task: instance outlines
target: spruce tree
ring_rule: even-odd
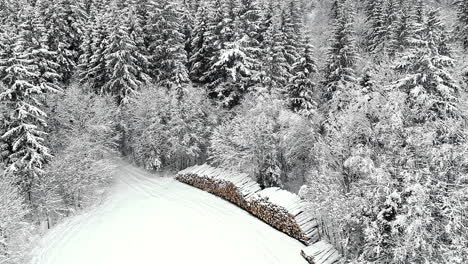
[[[181,14],[176,4],[167,0],[153,2],[154,5],[150,11],[149,19],[146,24],[146,35],[148,43],[149,63],[149,67],[151,75],[159,84],[169,89],[180,89],[189,82],[188,71],[186,67],[188,59],[185,49],[184,36],[181,30]]]
[[[141,53],[131,29],[134,25],[136,15],[132,9],[127,8],[122,12],[114,12],[123,16],[125,18],[115,22],[115,24],[109,36],[108,44],[104,52],[105,64],[108,71],[107,81],[102,87],[102,94],[112,94],[119,105],[128,103],[131,99],[145,83],[149,82],[149,78],[147,74],[147,67],[148,61],[145,55]]]
[[[282,32],[283,38],[284,56],[288,62],[290,69],[298,57],[298,43],[300,43],[299,38],[302,24],[300,18],[294,17],[291,15],[298,15],[294,10],[296,5],[292,4],[281,10],[280,19],[280,28]],[[298,26],[298,19],[300,24]]]
[[[458,114],[456,103],[459,90],[456,82],[450,74],[449,69],[454,66],[454,60],[451,58],[440,53],[440,37],[443,32],[443,28],[440,23],[437,10],[430,10],[427,22],[417,28],[417,32],[422,32],[415,35],[414,45],[408,50],[402,54],[402,58],[396,66],[397,70],[405,74],[404,78],[399,81],[397,87],[408,94],[408,102],[411,112],[413,122],[420,123],[431,120],[447,117],[456,117]]]
[[[90,89],[97,94],[100,94],[102,86],[108,81],[108,72],[106,68],[105,51],[108,44],[109,31],[108,25],[110,25],[112,20],[109,17],[110,11],[106,11],[106,15],[96,16],[96,21],[94,21],[86,36],[87,38],[84,43],[89,46],[80,58],[79,71],[79,81],[84,84],[88,84]]]
[[[325,84],[324,99],[327,100],[331,100],[336,92],[343,93],[346,89],[350,89],[356,82],[354,70],[355,64],[357,60],[357,55],[353,36],[352,15],[352,10],[344,2],[339,8],[338,17],[335,22],[333,36],[333,41],[328,53],[328,60],[326,68],[324,86]]]
[[[312,52],[313,52],[313,48],[308,38],[305,37],[301,42],[303,47],[301,49],[299,54],[300,56],[297,61],[293,66],[293,76],[289,82],[288,93],[289,107],[294,111],[299,112],[303,111],[307,112],[316,107],[313,98],[315,90],[315,84],[312,80],[312,75],[317,71]]]
[[[368,46],[369,51],[380,52],[384,49],[383,45],[387,42],[386,41],[388,30],[387,22],[386,18],[385,1],[383,0],[377,0],[375,1],[371,0],[372,3],[369,11],[369,15],[367,19],[369,26],[369,32],[367,36]]]
[[[199,5],[195,19],[195,25],[193,30],[191,43],[190,45],[192,52],[192,54],[189,59],[189,63],[190,77],[192,81],[198,83],[202,83],[203,77],[208,70],[209,60],[209,51],[208,43],[206,35],[208,31],[209,16],[208,5],[205,1]]]
[[[261,79],[258,74],[261,65],[258,62],[261,55],[260,44],[258,40],[260,32],[260,20],[259,9],[256,2],[252,0],[239,1],[233,0],[227,0],[221,3],[221,12],[215,11],[212,17],[209,38],[209,43],[213,43],[216,45],[210,58],[210,67],[205,76],[208,81],[208,88],[211,97],[219,99],[225,107],[230,107],[235,106],[246,92]],[[215,23],[222,17],[221,23]]]
[[[458,13],[458,19],[457,32],[464,48],[468,51],[468,0],[456,0],[455,3]]]
[[[194,31],[194,27],[196,11],[191,12],[190,4],[188,3],[184,3],[180,5],[180,10],[181,18],[180,16],[181,29],[180,29],[183,34],[183,38],[184,48],[186,54],[187,60],[187,68],[189,64],[188,61],[192,55],[193,54],[192,45],[191,47]]]
[[[395,22],[395,24],[390,35],[390,41],[388,49],[390,55],[394,56],[396,53],[401,52],[412,45],[412,41],[414,37],[415,32],[417,28],[417,24],[415,22],[414,12],[412,6],[408,5],[402,5],[398,13],[398,18]]]
[[[49,32],[47,40],[47,44],[51,50],[56,53],[56,61],[60,66],[59,73],[61,76],[61,81],[66,83],[69,82],[77,66],[80,54],[80,48],[84,31],[84,27],[86,19],[86,13],[78,1],[66,0],[51,1],[49,0],[40,0],[37,4],[44,22],[45,29]]]
[[[41,109],[42,105],[43,94],[57,89],[56,83],[59,76],[55,70],[57,65],[50,60],[55,54],[49,50],[44,35],[46,31],[31,6],[25,6],[20,18],[21,23],[18,28],[18,33],[12,31],[9,36],[13,41],[7,44],[12,46],[7,48],[7,52],[11,52],[6,58],[2,56],[0,60],[0,72],[3,89],[0,94],[0,100],[9,110],[3,125],[6,131],[1,137],[3,142],[8,144],[8,156],[4,157],[7,167],[7,172],[15,175],[24,192],[30,194],[32,187],[40,178],[43,173],[43,167],[51,156],[45,144],[46,113]],[[6,149],[4,143],[2,149]]]
[[[261,46],[264,54],[262,61],[261,74],[261,82],[262,86],[268,93],[279,94],[285,92],[284,88],[292,76],[291,73],[291,67],[285,57],[285,49],[284,45],[286,36],[282,30],[281,27],[280,7],[272,1],[264,13],[262,25],[265,29],[265,31],[262,35],[262,42]]]
[[[223,0],[210,0],[207,6],[208,14],[207,29],[204,35],[204,43],[205,43],[203,52],[207,62],[204,67],[206,70],[203,71],[203,75],[199,78],[202,83],[206,84],[208,89],[210,92],[210,97],[215,98],[217,97],[216,93],[211,92],[213,87],[216,87],[217,84],[218,74],[211,70],[212,65],[217,61],[217,57],[221,48],[224,44],[224,39],[222,34],[224,26],[223,19],[224,21],[224,11],[222,8]]]

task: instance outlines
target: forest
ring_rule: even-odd
[[[263,187],[278,186],[297,193],[308,202],[310,209],[322,222],[322,234],[340,250],[344,263],[468,263],[468,49],[468,0],[0,0],[0,264],[23,264],[35,240],[60,221],[87,208],[104,192],[111,181],[116,159],[123,157],[148,170],[179,170],[203,162],[248,173]]]

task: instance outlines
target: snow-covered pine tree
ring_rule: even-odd
[[[151,76],[161,85],[170,89],[183,89],[183,86],[189,83],[188,71],[186,66],[187,62],[187,56],[184,45],[184,36],[181,30],[181,14],[176,3],[169,0],[164,0],[153,2],[153,6],[150,11],[149,20],[146,25],[146,31],[149,47],[148,46],[150,69]]]
[[[108,25],[112,24],[109,15],[111,13],[108,9],[104,15],[99,15],[95,16],[95,20],[91,26],[90,32],[85,36],[89,38],[85,40],[85,43],[91,46],[82,54],[80,58],[79,72],[78,73],[80,83],[88,84],[90,89],[99,95],[101,92],[101,88],[108,80],[108,76],[105,59],[105,51],[108,44],[109,29]]]
[[[292,76],[290,66],[285,57],[285,49],[284,45],[286,36],[281,29],[281,19],[280,15],[281,9],[280,5],[274,1],[270,1],[266,8],[264,10],[262,17],[262,40],[261,45],[264,55],[262,59],[261,76],[261,85],[265,91],[261,91],[278,95],[285,92],[284,88]]]
[[[353,35],[354,34],[352,25],[353,17],[353,12],[346,2],[339,6],[339,12],[338,17],[335,22],[333,36],[333,41],[328,53],[328,60],[326,68],[324,87],[325,85],[324,98],[326,100],[331,100],[337,92],[341,94],[355,85],[356,79],[354,69],[357,57]],[[337,107],[341,108],[342,106],[340,102]]]
[[[55,60],[60,66],[59,72],[62,82],[68,83],[75,71],[80,55],[80,47],[82,40],[82,36],[84,33],[84,27],[87,15],[85,11],[79,3],[78,1],[66,0],[50,1],[52,0],[39,0],[36,4],[40,10],[41,16],[44,21],[44,25],[48,33],[47,44],[52,51],[56,52]]]
[[[408,93],[408,103],[412,112],[414,122],[418,123],[441,118],[445,116],[455,117],[459,114],[456,105],[458,89],[456,82],[450,74],[449,69],[454,66],[454,60],[447,56],[440,54],[440,37],[443,33],[443,28],[440,23],[438,10],[430,10],[429,15],[430,19],[416,30],[421,33],[415,35],[414,45],[409,50],[402,54],[401,60],[397,64],[395,68],[406,75],[399,81],[396,87]]]
[[[392,39],[393,32],[394,32],[396,27],[398,27],[398,22],[400,14],[400,12],[403,7],[399,2],[398,0],[387,0],[387,4],[385,8],[385,24],[386,28],[385,33],[385,40],[384,38],[385,43],[383,46],[386,48],[384,49],[385,55],[391,55],[392,51],[391,43]]]
[[[315,84],[312,80],[313,74],[317,72],[315,61],[313,57],[313,47],[310,43],[310,39],[304,36],[301,42],[303,47],[300,49],[299,58],[293,66],[293,76],[289,82],[288,91],[289,106],[293,111],[300,112],[304,111],[307,114],[316,107],[314,100]]]
[[[221,13],[215,12],[212,22],[218,20],[220,14],[223,17],[222,22],[212,28],[215,35],[210,41],[217,39],[219,49],[215,49],[214,56],[211,57],[210,69],[205,76],[207,76],[209,93],[211,97],[219,99],[224,106],[231,107],[237,104],[244,94],[248,92],[249,88],[256,84],[260,79],[257,73],[260,68],[258,61],[261,56],[260,44],[258,40],[260,32],[260,19],[259,10],[256,0],[250,0],[239,1],[235,0],[225,0],[221,6]],[[219,32],[222,34],[215,34]]]
[[[369,0],[367,6],[368,4],[368,12],[367,22],[369,25],[369,31],[367,34],[367,46],[369,51],[374,51],[379,52],[382,50],[382,46],[385,42],[387,32],[385,6],[385,0]]]
[[[234,25],[236,18],[235,12],[238,11],[237,1],[233,0],[213,0],[210,10],[209,30],[206,35],[207,41],[207,45],[210,51],[209,58],[208,70],[202,78],[207,85],[208,93],[211,98],[218,99],[226,106],[231,105],[233,97],[231,97],[232,91],[239,95],[242,88],[242,84],[229,81],[230,75],[228,71],[229,63],[234,60],[236,60],[239,53],[232,49],[239,46],[234,40]],[[237,77],[235,73],[233,78]]]
[[[209,56],[210,50],[207,44],[207,36],[209,19],[208,2],[202,2],[198,8],[195,18],[195,23],[192,35],[192,38],[190,46],[192,51],[192,55],[190,56],[189,61],[190,77],[192,81],[198,83],[202,83],[203,77],[208,70],[208,67],[210,60]]]
[[[127,104],[144,84],[149,82],[149,77],[147,74],[147,69],[148,61],[146,56],[140,52],[135,40],[135,35],[131,33],[134,26],[135,18],[136,14],[132,8],[125,8],[122,13],[120,10],[114,10],[115,17],[120,17],[120,19],[114,21],[114,25],[110,33],[107,47],[104,52],[105,64],[108,71],[107,81],[102,87],[101,93],[106,94],[110,94],[114,96],[118,105]]]
[[[46,113],[41,109],[43,93],[57,90],[56,84],[58,75],[54,68],[56,64],[50,59],[54,53],[47,50],[47,46],[44,40],[45,31],[31,6],[24,6],[20,18],[21,23],[18,28],[18,34],[11,32],[9,36],[13,40],[9,49],[13,52],[10,57],[0,59],[0,70],[2,77],[2,84],[3,88],[0,94],[0,100],[9,109],[6,124],[6,131],[2,136],[2,141],[8,144],[9,153],[5,160],[7,167],[7,173],[13,174],[25,193],[30,194],[31,188],[43,173],[43,167],[51,156],[44,141],[46,122]]]
[[[451,52],[450,48],[447,43],[448,39],[448,33],[444,24],[440,19],[440,11],[437,9],[431,9],[427,14],[426,28],[424,34],[433,39],[434,43],[437,47],[439,54],[445,56],[450,56]]]
[[[460,89],[450,73],[450,69],[455,63],[450,57],[440,54],[438,42],[443,30],[439,22],[438,10],[429,10],[427,18],[423,17],[424,24],[415,24],[418,26],[412,46],[401,55],[401,60],[396,63],[396,69],[404,76],[396,83],[395,88],[402,92],[402,121],[396,134],[404,144],[395,145],[396,151],[390,158],[394,160],[396,171],[390,176],[394,179],[383,199],[376,199],[372,206],[378,210],[371,225],[368,225],[366,247],[371,249],[371,259],[378,259],[375,263],[395,261],[409,263],[423,262],[429,259],[436,263],[466,263],[465,239],[466,233],[459,225],[464,225],[465,208],[459,211],[459,199],[466,196],[466,183],[462,183],[466,166],[465,152],[458,147],[466,145],[466,117],[459,108],[459,95]],[[451,217],[440,217],[448,214]]]
[[[212,0],[208,2],[207,7],[208,15],[207,30],[204,35],[205,46],[204,48],[208,62],[206,65],[206,71],[204,71],[202,76],[199,79],[208,86],[215,87],[218,76],[209,73],[212,65],[216,62],[219,51],[224,44],[224,40],[222,37],[224,14],[222,7],[224,0]],[[210,97],[216,98],[216,94],[210,94]]]
[[[180,6],[180,11],[179,9],[180,15],[181,31],[183,34],[184,38],[184,48],[186,55],[187,59],[186,64],[188,70],[189,65],[188,61],[191,57],[193,53],[191,45],[193,37],[195,19],[196,11],[192,11],[190,5],[191,4],[186,2],[188,1],[184,1]]]
[[[284,47],[284,55],[289,65],[290,71],[292,71],[292,65],[297,61],[300,43],[300,39],[302,27],[302,19],[301,12],[296,8],[300,8],[299,7],[295,0],[292,0],[289,4],[282,8],[280,15],[280,28],[284,37],[282,46]]]
[[[408,4],[402,4],[398,12],[398,18],[395,22],[395,24],[390,35],[390,41],[388,49],[388,53],[392,56],[399,52],[401,52],[412,45],[411,42],[414,36],[416,28],[417,28],[414,17],[414,11],[412,6]]]
[[[87,76],[88,74],[89,67],[91,63],[91,58],[94,52],[93,47],[93,31],[96,24],[96,19],[92,15],[87,24],[84,27],[84,32],[82,38],[82,42],[80,48],[80,52],[81,54],[78,61],[77,68],[77,72],[78,81],[85,84],[88,80]]]
[[[261,48],[265,50],[265,45],[263,45],[265,39],[266,33],[274,24],[274,23],[278,21],[278,9],[280,8],[278,4],[275,0],[270,0],[272,1],[261,2],[260,18],[259,33],[259,37],[260,37],[259,41],[261,44]]]
[[[242,50],[245,52],[252,65],[250,77],[250,82],[249,86],[254,85],[258,82],[258,72],[260,69],[260,61],[262,57],[262,53],[260,41],[261,41],[261,12],[258,0],[242,0],[239,6],[238,18],[236,23],[239,24],[238,33],[238,38],[241,43]]]
[[[468,48],[468,0],[457,0],[453,3],[456,5],[458,13],[458,20],[457,31],[456,31],[462,43],[462,44],[466,51]]]
[[[331,8],[330,17],[333,19],[337,19],[339,15],[341,7],[347,0],[333,0]],[[370,12],[376,5],[372,4],[366,6],[366,12]]]

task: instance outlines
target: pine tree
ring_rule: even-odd
[[[412,40],[414,37],[415,32],[417,28],[415,21],[414,13],[412,7],[409,5],[403,5],[399,11],[398,19],[395,21],[395,25],[392,29],[390,36],[391,39],[388,50],[390,55],[393,56],[397,53],[401,52],[412,45]]]
[[[370,31],[367,36],[368,42],[368,48],[370,51],[379,52],[383,50],[382,45],[384,45],[387,34],[387,28],[385,8],[385,1],[383,0],[371,1],[375,2],[373,7],[370,11],[370,15],[367,19],[370,26]]]
[[[110,11],[108,10],[105,15],[100,16],[96,16],[96,21],[94,21],[86,36],[85,43],[88,47],[84,53],[80,56],[79,73],[79,77],[80,83],[88,84],[90,89],[100,95],[102,86],[108,81],[108,73],[106,68],[105,55],[105,51],[108,44],[109,30],[107,25],[111,24],[111,20],[109,17]]]
[[[342,93],[345,89],[350,89],[356,82],[354,70],[355,64],[357,60],[357,54],[354,45],[352,22],[352,11],[345,2],[340,8],[339,14],[334,27],[333,43],[329,51],[326,72],[325,87],[324,96],[326,100],[331,100],[336,92]]]
[[[331,13],[330,17],[333,19],[338,19],[339,16],[341,11],[342,6],[346,3],[347,0],[333,0],[331,9]],[[370,3],[372,1],[370,0],[370,1],[368,5],[366,6],[366,10],[367,12],[371,12],[376,5],[374,3]]]
[[[303,46],[300,52],[300,56],[297,62],[293,66],[293,77],[291,78],[288,90],[289,105],[292,110],[298,112],[305,111],[307,112],[312,110],[315,106],[313,97],[314,95],[315,84],[312,80],[312,74],[316,73],[317,71],[314,58],[312,53],[314,48],[309,44],[310,40],[308,38],[304,38],[301,42]]]
[[[285,87],[292,76],[291,73],[291,67],[285,57],[285,49],[284,45],[286,36],[281,29],[280,7],[272,2],[271,2],[267,9],[265,9],[262,25],[265,29],[265,31],[262,35],[262,42],[261,46],[264,54],[262,61],[261,74],[261,83],[263,87],[268,93],[279,94],[285,92],[283,87]]]
[[[44,141],[46,122],[46,114],[41,108],[41,101],[44,93],[57,90],[56,82],[59,76],[55,70],[56,64],[49,59],[55,55],[49,51],[44,39],[45,30],[31,6],[25,6],[20,19],[21,23],[18,28],[18,35],[14,32],[8,36],[14,40],[9,43],[13,46],[6,49],[12,52],[8,58],[0,57],[0,67],[3,89],[0,94],[0,99],[9,110],[6,120],[6,131],[1,137],[3,142],[7,142],[9,151],[6,161],[8,172],[16,176],[22,188],[26,193],[30,193],[32,187],[43,173],[43,167],[51,156]]]
[[[148,61],[145,55],[141,54],[135,40],[135,36],[131,30],[134,24],[136,14],[130,9],[126,8],[123,13],[117,12],[114,13],[122,15],[126,18],[116,22],[109,36],[108,44],[104,52],[106,67],[109,71],[107,81],[102,87],[101,93],[114,95],[118,105],[124,104],[128,103],[131,99],[144,84],[150,81],[147,72],[147,67]]]
[[[437,48],[439,54],[445,56],[450,56],[451,52],[450,48],[447,44],[447,36],[448,34],[445,26],[440,19],[440,11],[437,9],[433,9],[428,12],[427,17],[426,27],[424,31],[424,35],[425,35],[434,41],[434,44]]]
[[[468,50],[468,0],[456,0],[454,4],[456,5],[458,13],[458,20],[457,31],[459,35],[459,37],[465,50]]]
[[[421,34],[416,34],[416,39],[413,46],[408,51],[404,53],[401,61],[397,64],[396,69],[406,74],[404,78],[399,81],[397,87],[408,93],[408,103],[412,110],[413,122],[417,123],[447,117],[456,117],[458,113],[456,104],[458,91],[459,89],[455,81],[449,73],[449,69],[454,66],[454,62],[451,58],[440,53],[440,37],[443,32],[443,28],[440,23],[438,12],[437,10],[430,10],[427,22],[421,26],[417,30]]]
[[[181,29],[180,29],[183,34],[183,38],[184,48],[186,55],[187,59],[188,61],[189,60],[193,53],[191,44],[192,42],[194,30],[195,16],[196,12],[195,10],[193,14],[192,12],[189,3],[184,3],[180,5],[180,10],[181,18],[180,16]],[[187,60],[187,66],[187,68],[189,64]]]
[[[188,72],[186,65],[188,60],[185,49],[184,36],[181,32],[181,15],[176,4],[166,0],[153,2],[154,6],[150,11],[149,20],[146,24],[146,35],[149,46],[148,51],[150,55],[149,59],[151,76],[161,85],[169,89],[180,89],[189,82]]]
[[[214,44],[212,50],[212,55],[210,58],[209,69],[204,78],[207,82],[210,97],[219,99],[224,106],[231,107],[237,104],[244,94],[247,93],[252,86],[259,82],[260,78],[258,74],[260,67],[258,62],[261,55],[260,44],[258,40],[260,32],[260,18],[258,6],[253,0],[235,1],[237,0],[227,0],[221,3],[221,10],[213,12],[210,22],[210,30],[208,41],[208,45]],[[221,23],[217,23],[221,19]]]
[[[56,61],[60,66],[59,73],[61,76],[61,81],[67,83],[70,81],[78,62],[80,54],[80,48],[84,31],[84,27],[86,19],[86,14],[81,5],[80,6],[78,1],[66,0],[53,1],[49,0],[39,0],[37,4],[44,22],[45,29],[49,32],[47,42],[50,49],[56,53]]]
[[[192,54],[189,60],[190,77],[192,81],[198,83],[202,83],[203,77],[208,70],[208,66],[210,61],[209,56],[210,50],[208,46],[207,36],[209,19],[208,5],[206,2],[202,2],[198,8],[195,20],[196,22],[194,27],[193,32],[192,38],[190,46],[191,46]]]
[[[298,43],[300,43],[299,37],[302,27],[301,19],[292,15],[299,16],[298,12],[295,9],[296,7],[292,1],[291,4],[286,7],[288,8],[283,8],[280,14],[280,30],[282,31],[283,37],[284,56],[288,62],[290,69],[298,57]]]

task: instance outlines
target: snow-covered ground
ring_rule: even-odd
[[[43,238],[33,253],[32,264],[167,264],[230,264],[305,264],[306,262],[300,255],[300,250],[305,247],[299,242],[274,229],[235,206],[217,197],[169,178],[161,178],[126,164],[120,167],[116,173],[116,182],[109,195],[101,205],[79,216],[69,219],[52,230]]]

